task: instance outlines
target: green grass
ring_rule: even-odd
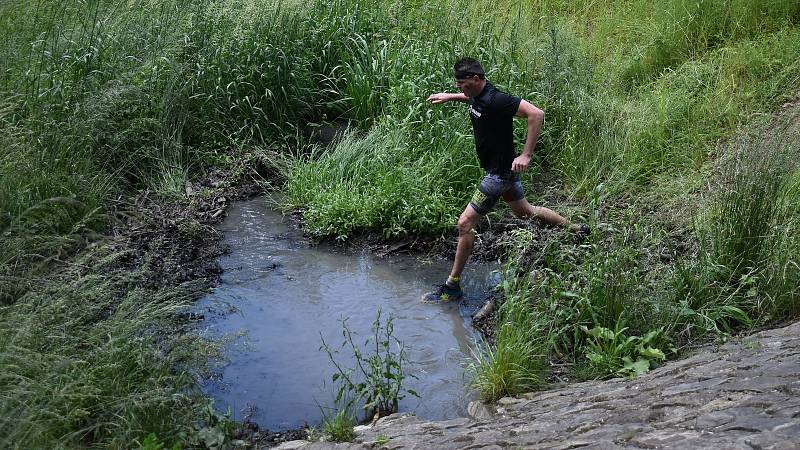
[[[341,409],[334,415],[325,419],[322,428],[325,435],[333,442],[352,442],[355,437],[354,427],[355,425],[355,420],[347,409]]]
[[[182,394],[188,382],[172,369],[177,361],[161,353],[155,336],[190,296],[155,304],[152,300],[172,294],[136,291],[121,279],[105,280],[76,269],[112,221],[113,202],[146,190],[180,202],[187,182],[213,166],[234,164],[256,147],[287,175],[288,206],[301,210],[309,233],[343,239],[366,230],[393,236],[448,233],[480,178],[464,105],[431,106],[424,100],[432,92],[453,91],[450,69],[455,58],[466,54],[484,61],[490,81],[542,108],[547,115],[534,166],[523,181],[532,197],[569,199],[574,216],[587,218],[597,230],[588,243],[576,247],[560,237],[537,244],[538,257],[513,260],[508,273],[538,271],[535,281],[508,284],[496,344],[478,359],[475,382],[486,399],[541,386],[547,356],[583,364],[600,343],[581,329],[620,331],[619,340],[641,342],[657,330],[652,346],[664,350],[702,332],[734,331],[750,323],[770,323],[798,315],[797,173],[791,151],[798,142],[737,138],[761,116],[772,113],[800,87],[800,5],[790,0],[568,2],[561,0],[499,0],[478,4],[461,1],[316,0],[310,3],[252,0],[27,1],[0,3],[0,174],[0,330],[3,334],[2,435],[34,447],[123,446],[154,433],[166,445],[186,441],[191,416],[208,421],[206,412]],[[351,131],[330,147],[310,143],[310,128],[346,124]],[[546,171],[564,181],[558,195],[532,191],[534,177]],[[704,201],[674,211],[689,195]],[[517,139],[523,139],[524,122],[516,121]],[[176,406],[187,414],[167,419]],[[589,366],[587,376],[608,373]],[[618,368],[622,352],[607,363]]]
[[[216,413],[209,413],[204,399],[193,391],[194,379],[184,368],[189,364],[204,364],[202,355],[210,356],[211,347],[188,335],[172,334],[176,314],[187,311],[191,300],[202,293],[203,283],[179,285],[166,279],[152,287],[142,287],[154,266],[145,262],[135,271],[127,264],[134,255],[114,252],[113,246],[103,245],[83,255],[55,274],[38,277],[26,293],[0,310],[0,360],[3,368],[0,378],[0,443],[5,448],[74,448],[87,446],[126,447],[153,432],[167,443],[202,443],[197,430],[211,426],[210,418],[216,420]]]
[[[290,201],[297,207],[306,208],[304,214],[308,230],[317,234],[345,238],[351,233],[380,226],[380,230],[387,236],[403,235],[412,232],[442,232],[450,228],[449,218],[457,213],[452,204],[463,203],[468,188],[466,183],[458,192],[445,181],[454,176],[479,180],[478,168],[473,164],[464,164],[459,161],[470,158],[466,143],[450,147],[448,156],[422,151],[410,144],[411,136],[401,128],[395,129],[386,121],[363,135],[352,133],[343,137],[333,150],[323,153],[312,152],[307,158],[293,161],[290,168],[287,189]]]
[[[473,362],[468,367],[471,379],[470,387],[478,392],[483,401],[495,401],[501,397],[530,391],[543,386],[546,373],[546,358],[547,352],[546,335],[542,333],[541,322],[523,296],[508,296],[498,313],[495,346],[485,346],[477,351]]]
[[[708,193],[712,200],[706,215],[697,225],[700,245],[697,258],[681,267],[677,279],[677,298],[700,317],[707,328],[729,330],[738,324],[765,323],[779,318],[797,316],[799,306],[797,284],[800,278],[797,262],[797,204],[799,195],[796,136],[789,135],[784,125],[769,129],[766,135],[762,126],[731,141],[719,163],[720,176],[712,191]]]

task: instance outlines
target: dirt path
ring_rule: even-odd
[[[708,347],[688,358],[670,363],[634,380],[617,379],[601,382],[586,382],[559,389],[502,399],[492,407],[471,407],[474,417],[440,422],[427,422],[406,414],[396,414],[380,420],[373,427],[361,427],[355,442],[347,444],[295,441],[282,444],[281,449],[431,449],[506,448],[558,449],[582,448],[603,449],[631,448],[718,449],[800,449],[800,321],[787,327],[766,331],[719,346]]]

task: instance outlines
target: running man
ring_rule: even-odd
[[[469,104],[468,110],[472,125],[477,155],[481,166],[487,172],[458,221],[458,240],[456,254],[450,274],[446,282],[435,290],[423,296],[423,301],[433,302],[455,300],[464,296],[460,284],[460,276],[474,246],[474,228],[483,216],[492,209],[501,196],[517,218],[535,218],[545,224],[563,226],[578,234],[589,235],[589,227],[585,224],[572,224],[556,212],[545,207],[533,206],[525,198],[518,174],[528,169],[539,135],[545,113],[527,101],[498,90],[487,80],[482,66],[476,59],[462,58],[454,64],[455,85],[461,93],[436,93],[429,96],[427,100],[434,104],[457,101]],[[513,132],[513,116],[527,118],[527,135],[522,154],[516,155]]]

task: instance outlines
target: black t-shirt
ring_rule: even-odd
[[[498,90],[487,81],[483,90],[478,96],[469,99],[469,112],[472,124],[477,154],[482,168],[488,172],[502,175],[511,173],[511,167],[513,160],[516,156],[513,132],[513,118],[519,107],[521,99]]]

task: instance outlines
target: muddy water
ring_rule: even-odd
[[[263,427],[275,430],[318,424],[321,419],[321,408],[332,404],[334,389],[330,382],[333,367],[325,353],[319,350],[322,337],[334,347],[342,342],[340,319],[344,317],[360,343],[366,339],[378,310],[395,316],[394,334],[407,345],[411,365],[410,369],[419,379],[409,379],[408,386],[420,393],[420,398],[409,397],[401,402],[401,410],[413,412],[426,419],[444,419],[464,416],[469,397],[465,390],[464,365],[478,336],[470,327],[470,315],[479,308],[493,277],[489,267],[471,264],[463,277],[467,297],[463,302],[435,305],[420,303],[421,295],[447,276],[450,263],[439,261],[426,263],[410,258],[382,258],[363,252],[348,254],[322,246],[310,246],[289,222],[271,208],[265,199],[234,204],[221,228],[231,252],[220,261],[224,271],[221,284],[197,306],[205,315],[204,325],[210,335],[234,337],[226,351],[228,363],[220,368],[218,378],[205,384],[204,391],[217,399],[217,408],[232,411],[237,420],[246,415]],[[341,360],[348,365],[350,360],[342,354]]]

